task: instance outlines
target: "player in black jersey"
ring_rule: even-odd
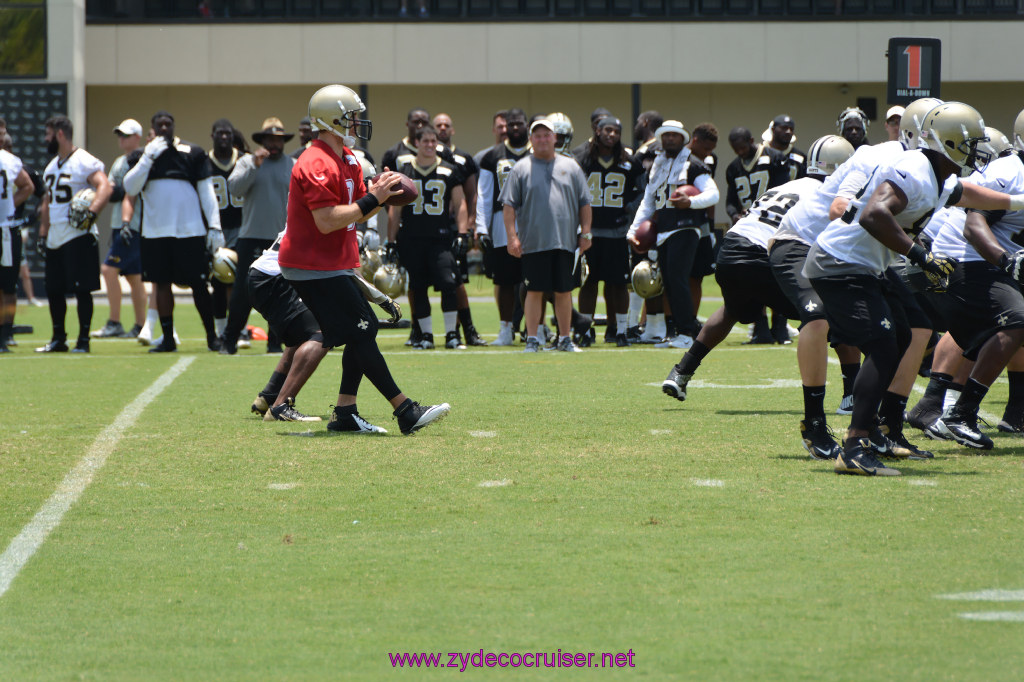
[[[627,286],[631,273],[628,242],[626,236],[632,217],[628,207],[639,194],[638,181],[644,170],[626,152],[621,140],[622,125],[619,119],[609,116],[599,122],[596,134],[583,154],[575,158],[584,171],[591,194],[593,243],[587,254],[590,275],[579,291],[579,309],[581,313],[592,316],[596,308],[598,283],[603,281],[608,330],[606,339],[613,338],[618,346],[629,346],[626,336],[626,322],[628,303]],[[593,340],[593,329],[581,341],[581,345],[590,345]]]
[[[771,148],[781,152],[787,156],[790,170],[789,180],[797,179],[805,176],[807,171],[806,153],[795,147],[796,138],[794,133],[796,125],[790,116],[782,114],[775,117],[762,138]]]
[[[213,122],[211,135],[213,146],[208,155],[211,162],[213,188],[217,199],[226,248],[234,250],[241,225],[243,198],[230,195],[228,188],[228,179],[240,155],[239,151],[234,146],[234,127],[229,120],[223,118]],[[222,283],[217,278],[210,278],[213,291],[213,308],[216,332],[219,337],[223,335],[227,320],[228,303],[231,293],[231,285]]]
[[[429,349],[434,348],[431,307],[427,292],[431,285],[440,292],[445,328],[445,344],[447,348],[458,348],[456,287],[459,282],[458,266],[451,248],[455,237],[451,229],[450,214],[459,214],[458,204],[465,201],[460,172],[454,165],[440,158],[437,152],[437,131],[429,124],[412,133],[418,154],[396,169],[412,179],[419,193],[417,199],[404,207],[391,207],[386,251],[389,259],[397,258],[409,274],[409,292],[422,337],[416,348]],[[463,240],[468,237],[468,225],[463,217],[458,224],[457,232]]]
[[[506,120],[507,140],[490,148],[482,157],[479,166],[476,221],[475,232],[483,247],[485,272],[493,280],[501,328],[494,345],[512,345],[514,338],[513,316],[515,307],[516,286],[522,280],[520,260],[508,254],[506,233],[503,222],[503,207],[498,198],[508,174],[517,161],[527,155],[530,150],[526,114],[522,109],[514,108],[508,111]]]

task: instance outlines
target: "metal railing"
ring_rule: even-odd
[[[205,0],[86,0],[87,23],[241,22],[366,21],[585,21],[677,19],[698,20],[834,20],[838,18],[863,20],[926,19],[950,19],[1024,18],[1024,0]]]

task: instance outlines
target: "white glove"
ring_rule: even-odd
[[[144,149],[144,155],[152,161],[155,161],[163,152],[167,150],[169,146],[167,140],[162,136],[158,136],[148,143]]]
[[[225,243],[225,239],[222,230],[214,228],[208,230],[206,236],[206,245],[207,249],[210,254],[215,254],[218,249],[224,247]]]

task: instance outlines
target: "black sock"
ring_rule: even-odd
[[[76,294],[77,302],[77,315],[79,323],[79,332],[78,339],[88,341],[91,323],[94,310],[93,299],[90,292]]]
[[[173,315],[164,317],[162,315],[159,319],[163,335],[163,346],[172,348],[176,347],[173,334]]]
[[[826,389],[825,385],[819,386],[809,386],[803,385],[803,395],[805,416],[805,420],[809,421],[815,419],[820,418],[824,419],[825,415],[824,408],[824,400]]]
[[[843,387],[844,396],[849,395],[853,393],[853,387],[859,372],[861,365],[859,361],[858,363],[841,364],[841,370],[843,381]]]
[[[395,416],[399,416],[405,412],[412,404],[413,402],[411,399],[407,398],[399,407],[394,410],[393,415]]]
[[[458,320],[464,331],[466,331],[473,328],[473,322],[470,308],[466,307],[457,311]]]
[[[699,341],[694,341],[693,345],[684,355],[676,367],[681,374],[687,374],[692,375],[699,366],[701,362],[709,353],[711,349]]]
[[[13,323],[5,323],[2,325],[0,325],[0,346],[6,346],[9,339],[13,338]]]
[[[952,386],[952,376],[947,374],[933,372],[930,376],[928,385],[925,390],[924,395],[919,403],[931,408],[941,411],[944,398],[946,391]]]
[[[354,404],[350,405],[342,406],[335,406],[335,411],[337,415],[345,415],[347,414],[352,415],[357,414],[357,406]]]
[[[964,411],[969,411],[976,414],[981,402],[987,393],[988,387],[971,378],[967,381],[956,404]]]
[[[882,424],[888,426],[889,434],[894,435],[902,432],[903,416],[907,402],[907,397],[899,395],[890,391],[886,391],[883,395],[878,413]]]
[[[674,337],[677,333],[674,317],[669,315],[665,316],[666,331],[665,338],[668,339]],[[701,360],[703,357],[701,355]]]
[[[1024,404],[1024,372],[1018,371],[1007,371],[1009,386],[1009,391],[1008,404],[1017,405]]]
[[[284,373],[274,371],[265,387],[261,392],[262,395],[267,396],[273,395],[275,397],[279,394],[287,375]]]

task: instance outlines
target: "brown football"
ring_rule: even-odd
[[[639,252],[643,253],[651,249],[655,248],[657,239],[657,229],[654,223],[648,219],[640,223],[634,235],[640,246]]]
[[[402,193],[390,197],[385,203],[388,205],[400,207],[408,204],[416,200],[418,196],[418,192],[415,185],[411,179],[401,174],[398,188]],[[371,183],[376,183],[380,175],[371,179]]]

